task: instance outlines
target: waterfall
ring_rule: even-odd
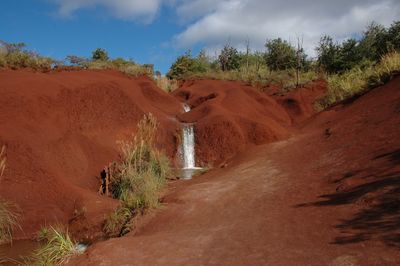
[[[186,169],[194,169],[195,167],[195,143],[194,130],[194,126],[191,124],[185,124],[183,128],[183,168]],[[184,104],[183,108],[185,112],[189,112],[191,110],[190,106]]]
[[[194,129],[193,125],[189,124],[185,125],[184,124],[183,133],[183,157],[184,169],[191,169],[195,168],[195,154],[194,133]]]
[[[192,124],[185,124],[183,125],[182,142],[182,151],[183,167],[183,171],[182,171],[184,180],[185,179],[191,179],[191,178],[193,174],[196,170],[200,169],[202,169],[195,166],[196,161],[195,160],[195,142],[194,125]],[[184,104],[183,108],[185,112],[189,112],[191,110],[190,106]]]

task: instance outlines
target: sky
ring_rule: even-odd
[[[327,34],[339,41],[352,37],[357,37],[372,20],[388,27],[394,20],[400,20],[400,0],[233,0],[17,0],[0,0],[0,40],[8,42],[25,42],[29,49],[44,55],[63,60],[68,54],[89,57],[95,48],[105,48],[111,58],[122,57],[142,64],[147,63],[154,64],[156,69],[165,74],[177,57],[190,49],[194,55],[201,49],[205,49],[211,57],[228,42],[239,49],[243,49],[248,39],[252,50],[264,51],[265,40],[280,37],[294,43],[299,38],[303,40],[303,46],[308,54],[315,55],[314,48],[322,35]]]

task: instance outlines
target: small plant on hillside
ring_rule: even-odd
[[[38,235],[40,236],[38,240],[44,242],[43,246],[33,252],[32,256],[26,259],[24,265],[35,265],[39,266],[46,265],[60,265],[67,262],[70,257],[78,253],[76,249],[76,245],[69,235],[68,230],[64,229],[60,226],[56,227],[42,228]]]

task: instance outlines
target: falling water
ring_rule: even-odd
[[[193,125],[189,124],[185,125],[184,124],[183,133],[183,153],[184,169],[193,169],[195,166],[195,156],[194,135],[194,130]]]
[[[191,178],[195,170],[199,169],[201,168],[196,167],[195,164],[195,144],[194,125],[192,124],[185,124],[183,127],[183,137],[182,146],[183,168],[183,178],[187,179]],[[191,110],[190,106],[189,106],[185,104],[183,107],[185,112],[189,112]]]

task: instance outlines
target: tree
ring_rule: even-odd
[[[166,76],[170,79],[181,79],[190,72],[192,72],[194,67],[195,62],[194,61],[191,57],[190,55],[186,54],[177,58],[177,59],[172,65],[169,71]]]
[[[360,64],[361,62],[364,58],[361,45],[360,44],[357,40],[351,38],[343,42],[339,47],[339,54],[338,58],[337,67],[338,71],[345,71],[350,69]]]
[[[400,21],[395,21],[388,30],[388,37],[390,44],[390,50],[395,50],[399,51],[400,49]],[[389,50],[388,52],[390,52]]]
[[[296,66],[296,60],[297,62],[296,52],[295,48],[290,45],[287,41],[277,38],[279,39],[268,40],[265,45],[266,49],[265,60],[268,67],[272,70],[285,70],[297,67]]]
[[[203,73],[210,69],[210,63],[205,50],[203,49],[201,49],[197,57],[197,58],[192,59],[194,60],[194,64],[192,69],[190,70],[197,73]]]
[[[388,48],[387,41],[387,31],[383,25],[372,22],[367,27],[366,31],[364,31],[362,38],[360,42],[360,48],[364,58],[371,60],[379,60],[383,55],[387,53]]]
[[[235,70],[239,69],[240,65],[240,57],[238,52],[236,48],[233,47],[228,44],[227,43],[221,51],[220,55],[218,56],[218,60],[220,64],[222,71],[226,71]]]
[[[339,68],[338,66],[339,54],[340,47],[336,44],[333,41],[332,37],[331,37],[327,35],[321,37],[318,47],[316,49],[318,56],[318,64],[320,68],[321,68],[328,73],[334,73],[338,72]]]
[[[108,54],[106,50],[101,48],[98,48],[92,52],[92,59],[98,61],[107,61],[109,59]]]

